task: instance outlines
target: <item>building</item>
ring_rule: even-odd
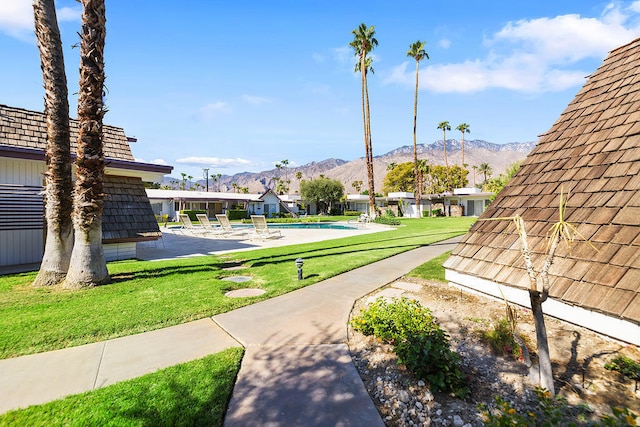
[[[513,303],[529,306],[529,280],[520,252],[519,237],[506,221],[481,221],[485,219],[519,215],[524,219],[535,260],[540,259],[546,251],[546,236],[552,224],[558,221],[560,194],[570,194],[563,219],[575,225],[583,238],[588,240],[596,249],[577,239],[572,248],[560,245],[550,271],[550,298],[542,305],[545,313],[633,344],[640,345],[640,38],[613,50],[582,88],[549,130],[541,136],[538,143],[522,164],[520,169],[457,247],[445,264],[447,280],[452,284],[501,298],[502,293]]]
[[[418,218],[421,212],[425,214],[438,211],[440,215],[453,216],[479,216],[491,202],[493,193],[487,193],[475,188],[454,189],[453,193],[422,195],[420,212],[417,208],[414,193],[408,192],[391,192],[385,197],[376,197],[376,204],[383,212],[388,209],[398,216],[401,211],[402,216]],[[346,210],[358,211],[369,214],[369,202],[368,195],[347,195]]]
[[[180,210],[198,210],[205,211],[209,218],[224,212],[236,208],[248,210],[248,214],[263,215],[270,217],[278,216],[282,213],[293,214],[298,211],[290,206],[290,201],[282,199],[271,190],[261,194],[254,194],[179,190],[145,189],[153,211],[157,215],[166,215],[166,218],[176,221]]]
[[[0,272],[19,271],[37,269],[43,255],[46,229],[44,218],[44,203],[42,193],[46,168],[44,152],[46,145],[46,126],[44,113],[0,105]],[[144,190],[143,181],[161,181],[164,175],[171,172],[172,167],[135,162],[129,144],[136,139],[126,137],[123,129],[104,125],[104,151],[106,162],[104,187],[106,195],[103,220],[103,241],[106,260],[125,259],[135,257],[136,242],[159,238],[160,232]],[[74,154],[77,138],[77,121],[71,119],[71,149]]]

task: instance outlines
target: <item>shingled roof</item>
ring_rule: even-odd
[[[638,325],[640,321],[640,38],[612,51],[549,130],[540,139],[515,176],[480,218],[508,217],[519,213],[525,221],[532,246],[540,262],[545,248],[546,234],[558,217],[559,194],[570,192],[566,214],[566,221],[578,226],[579,232],[597,248],[598,252],[584,242],[577,241],[570,252],[562,245],[550,271],[550,297],[567,305],[597,312]],[[455,249],[445,265],[449,272],[523,289],[528,288],[528,277],[519,249],[518,235],[507,221],[478,221]]]
[[[104,184],[105,200],[103,219],[103,243],[109,243],[154,239],[161,235],[141,178],[106,175]],[[44,161],[44,151],[46,147],[46,125],[44,113],[4,105],[0,104],[0,156],[14,157],[40,161]],[[129,141],[122,128],[103,125],[103,150],[108,165],[118,173],[117,168],[128,169],[152,170],[156,172],[170,171],[171,167],[136,163],[129,145]],[[78,122],[74,119],[70,119],[72,154],[76,151]]]
[[[46,116],[41,112],[32,111],[0,104],[0,144],[18,148],[42,150],[46,149]],[[103,144],[104,157],[122,160],[134,161],[128,140],[122,128],[104,125],[103,130],[104,137]],[[70,118],[71,146],[72,153],[76,151],[78,135],[78,121]]]

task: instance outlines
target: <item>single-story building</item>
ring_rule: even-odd
[[[445,216],[479,216],[491,202],[493,193],[484,192],[476,188],[454,189],[453,193],[422,195],[420,212],[428,212],[439,209]],[[383,211],[390,208],[397,216],[400,211],[406,217],[419,217],[420,214],[417,209],[414,193],[410,192],[391,192],[385,197],[376,197],[376,205]],[[369,202],[368,195],[348,195],[345,206],[347,210],[359,211],[369,214]]]
[[[247,210],[249,214],[262,215],[269,217],[277,216],[281,213],[294,213],[287,203],[271,190],[261,194],[191,191],[185,190],[146,189],[146,194],[150,202],[153,212],[157,215],[166,215],[168,219],[176,220],[180,210],[201,210],[206,211],[208,217],[213,217],[217,214],[225,212],[236,207]]]
[[[46,136],[45,114],[37,112],[0,104],[0,273],[34,270],[38,268],[43,256],[46,228],[44,216],[44,202],[42,192],[44,183]],[[104,152],[106,160],[104,190],[106,194],[103,221],[103,243],[106,260],[135,258],[137,241],[158,239],[161,234],[145,192],[143,182],[161,181],[173,168],[169,166],[141,163],[134,160],[129,143],[136,140],[126,136],[122,128],[104,125]],[[78,122],[70,119],[72,154],[76,151]]]

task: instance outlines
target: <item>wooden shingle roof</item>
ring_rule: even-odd
[[[18,148],[42,150],[46,149],[46,130],[45,113],[32,111],[0,104],[0,144]],[[104,137],[104,155],[108,158],[130,161],[134,160],[127,138],[122,128],[104,125],[103,129]],[[70,119],[71,141],[71,147],[72,153],[76,151],[78,123],[76,119]]]
[[[586,243],[577,241],[570,251],[563,245],[558,251],[550,276],[550,297],[565,303],[640,324],[640,38],[612,51],[549,130],[543,135],[518,172],[480,218],[491,218],[521,215],[526,223],[531,245],[537,254],[535,258],[541,261],[547,234],[552,224],[557,221],[560,192],[571,192],[565,217],[597,248],[598,253]],[[528,280],[516,232],[506,221],[478,221],[457,247],[445,265],[448,270],[519,288],[528,288]]]

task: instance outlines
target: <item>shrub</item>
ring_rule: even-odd
[[[244,209],[230,209],[228,210],[227,211],[227,215],[230,220],[232,220],[243,219],[248,218],[248,211]]]
[[[481,335],[482,339],[489,344],[495,353],[503,355],[510,354],[516,359],[522,359],[522,350],[519,344],[515,340],[509,322],[506,318],[502,318],[488,330],[482,330]]]
[[[366,335],[373,335],[393,345],[399,361],[419,378],[428,380],[433,391],[449,391],[461,397],[465,397],[468,392],[460,366],[460,356],[450,349],[449,337],[438,325],[429,309],[421,306],[417,301],[404,298],[398,299],[388,302],[380,297],[351,321],[353,327]]]
[[[345,210],[344,213],[345,216],[359,216],[364,214],[364,212],[358,211]]]
[[[382,215],[384,216],[377,216],[374,221],[375,223],[387,225],[397,226],[401,225],[400,221],[394,217],[390,217],[386,216]]]
[[[522,413],[515,409],[510,402],[499,397],[495,397],[495,404],[491,405],[481,404],[479,408],[482,414],[484,425],[488,427],[515,426],[568,426],[587,425],[612,426],[636,426],[637,415],[627,408],[612,408],[613,415],[605,415],[596,421],[588,419],[593,417],[592,409],[585,405],[570,406],[565,398],[559,395],[553,398],[549,392],[537,386],[535,390],[538,407],[533,411]]]
[[[437,209],[430,210],[429,212],[431,216],[444,216],[443,211],[441,208],[437,208]]]
[[[204,210],[180,210],[180,214],[187,214],[189,217],[191,221],[197,221],[197,219],[196,215],[199,214],[206,214],[206,211]]]

